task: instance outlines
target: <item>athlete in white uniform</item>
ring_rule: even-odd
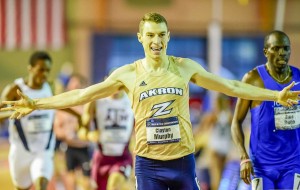
[[[98,128],[99,134],[97,142],[98,146],[94,153],[92,163],[92,178],[97,185],[97,190],[110,190],[122,188],[123,189],[127,187],[126,181],[131,173],[132,163],[132,156],[129,150],[129,143],[130,141],[134,123],[134,117],[130,101],[125,93],[121,91],[107,98],[98,100],[90,104],[85,107],[85,113],[82,119],[85,125],[94,117],[96,118],[96,123]]]
[[[55,138],[53,134],[53,126],[54,110],[37,110],[19,120],[10,120],[9,133],[10,134],[9,139],[10,143],[9,162],[10,170],[13,181],[19,187],[26,187],[30,186],[32,182],[42,176],[49,180],[52,176],[53,172],[53,163],[52,161]],[[39,98],[52,96],[52,92],[49,84],[45,82],[40,90],[32,89],[25,84],[24,80],[21,78],[15,81],[15,82],[23,93],[31,97]],[[22,161],[19,161],[21,157]]]
[[[208,143],[208,150],[209,154],[208,155],[211,189],[220,189],[219,185],[223,169],[227,160],[227,156],[232,147],[232,142],[230,130],[230,126],[232,118],[231,101],[230,97],[226,96],[222,94],[218,94],[213,110],[205,115],[203,119],[206,122],[203,122],[201,128],[208,128],[212,127]]]
[[[102,99],[96,101],[96,119],[98,128],[101,132],[99,140],[102,148],[102,153],[107,156],[121,156],[123,153],[130,140],[132,132],[134,120],[134,116],[131,107],[130,101],[123,91],[111,97]]]
[[[45,190],[48,182],[51,179],[53,171],[53,164],[52,159],[55,140],[52,129],[54,113],[54,110],[37,110],[19,120],[10,120],[9,133],[10,148],[9,155],[9,167],[13,183],[16,189],[21,190],[29,189],[33,182],[35,183],[36,190],[37,189]],[[27,77],[17,79],[3,90],[1,99],[6,100],[15,100],[19,99],[18,91],[20,91],[27,96],[39,98],[45,98],[53,95],[52,90],[47,80],[52,65],[50,56],[45,52],[35,52],[31,57],[29,62],[28,71],[29,73]]]

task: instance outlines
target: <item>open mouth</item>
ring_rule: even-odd
[[[282,65],[288,64],[287,63],[287,61],[285,60],[278,60],[277,62]]]
[[[162,47],[158,48],[159,47],[151,47],[151,49],[154,53],[155,52],[159,53],[162,49]]]

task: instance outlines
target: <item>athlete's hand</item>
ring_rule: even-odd
[[[298,104],[299,99],[300,101],[299,93],[300,95],[300,91],[291,91],[291,89],[295,84],[295,82],[292,82],[292,83],[280,91],[278,95],[277,102],[284,106],[285,106],[289,107],[295,105],[293,104]]]
[[[88,140],[87,136],[88,132],[88,129],[86,127],[80,126],[77,132],[77,135],[80,140],[87,141]]]
[[[100,132],[97,130],[92,130],[94,131],[89,131],[87,135],[88,140],[94,143],[98,143],[100,138]]]
[[[251,175],[254,176],[254,171],[252,165],[253,164],[249,161],[250,162],[243,163],[240,167],[240,176],[243,181],[247,184],[251,184]]]
[[[17,91],[18,95],[22,98],[16,101],[4,101],[1,103],[8,106],[9,107],[1,108],[1,111],[14,111],[10,117],[10,119],[19,119],[30,113],[36,109],[34,100],[31,99],[27,96],[18,90]]]

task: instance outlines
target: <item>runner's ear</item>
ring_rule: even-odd
[[[141,33],[137,33],[137,37],[139,42],[142,43],[142,34]]]

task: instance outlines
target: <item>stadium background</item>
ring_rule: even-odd
[[[47,0],[0,0],[0,91],[17,77],[25,76],[27,72],[26,68],[30,54],[37,49],[47,50],[53,58],[53,67],[50,78],[54,80],[63,75],[62,70],[63,66],[68,64],[72,66],[75,72],[80,73],[89,79],[91,83],[100,82],[111,68],[129,63],[134,60],[143,57],[143,50],[136,38],[140,18],[147,12],[158,12],[165,16],[168,21],[171,34],[171,39],[168,50],[168,54],[196,59],[209,70],[210,55],[220,56],[219,64],[221,68],[219,74],[226,77],[240,80],[245,72],[257,65],[265,63],[263,52],[263,38],[265,34],[274,29],[279,28],[286,32],[289,36],[292,44],[291,65],[300,66],[300,16],[300,0],[294,0],[177,0]],[[30,8],[31,20],[36,31],[32,31],[26,36],[21,34],[22,24],[20,13],[24,2]],[[220,52],[216,49],[209,49],[209,28],[216,22],[221,32]],[[5,173],[0,177],[0,185],[9,184],[9,178],[1,177],[8,174],[1,168],[7,168],[6,153],[7,144],[0,142],[1,171]],[[191,98],[204,98],[204,90],[191,86]],[[48,33],[57,27],[61,29],[55,33]],[[1,131],[1,135],[5,137],[5,132]],[[56,25],[52,24],[56,21]]]

